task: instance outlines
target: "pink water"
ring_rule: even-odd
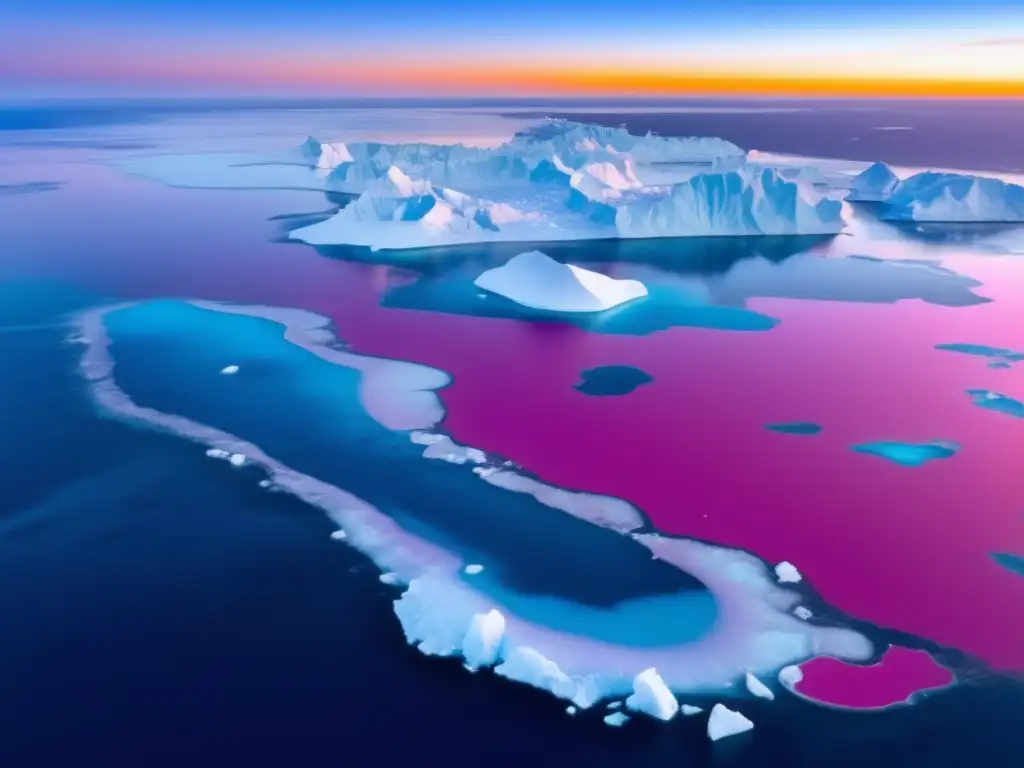
[[[627,498],[641,507],[659,529],[750,550],[770,562],[791,560],[827,602],[854,617],[960,649],[1000,669],[1024,672],[1024,625],[1016,609],[1024,598],[1024,580],[993,563],[990,552],[1024,549],[1024,421],[977,408],[963,390],[978,386],[1024,399],[1024,364],[1005,370],[988,369],[984,360],[935,350],[938,343],[971,342],[1024,350],[1024,260],[953,254],[944,265],[983,281],[990,304],[960,308],[936,307],[917,301],[878,305],[761,299],[750,306],[783,321],[771,332],[749,333],[678,328],[644,337],[600,336],[563,325],[543,325],[379,308],[379,294],[402,275],[392,268],[328,261],[304,246],[267,243],[274,227],[259,220],[283,211],[281,194],[255,193],[242,205],[238,193],[173,189],[84,165],[65,168],[61,177],[90,184],[5,201],[7,240],[32,244],[6,261],[22,273],[61,277],[125,296],[180,296],[303,307],[330,316],[356,351],[420,362],[452,372],[455,383],[442,394],[449,414],[444,426],[456,440],[511,458],[552,484]],[[911,469],[848,450],[853,443],[880,440],[930,441],[955,440],[963,449],[951,459]],[[637,365],[656,380],[625,397],[590,398],[572,389],[581,370],[605,364]],[[818,422],[825,431],[814,438],[769,432],[764,424],[792,420]],[[60,226],[39,227],[59,209]],[[309,196],[296,196],[296,210],[309,209]],[[888,682],[870,693],[885,699]]]
[[[800,665],[804,678],[793,687],[797,693],[820,703],[856,709],[875,709],[906,702],[918,691],[946,687],[956,680],[951,672],[937,663],[927,652],[891,645],[877,664],[866,666],[852,665],[834,658],[820,657]]]

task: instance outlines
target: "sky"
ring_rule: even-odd
[[[24,96],[352,96],[357,97],[846,96],[1024,96],[1024,0],[500,0],[33,0],[1,0],[0,5],[0,94]]]

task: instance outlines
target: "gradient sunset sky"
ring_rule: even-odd
[[[0,93],[22,96],[88,95],[503,96],[903,96],[1024,96],[1024,0],[522,0],[493,3],[475,0],[4,0],[0,4]]]

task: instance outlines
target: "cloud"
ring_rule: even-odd
[[[1013,37],[993,38],[977,40],[965,43],[966,46],[973,47],[1024,47],[1024,35],[1017,37]]]

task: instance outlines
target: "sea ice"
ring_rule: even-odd
[[[575,680],[562,671],[556,664],[535,649],[527,646],[517,646],[507,656],[503,662],[495,668],[495,673],[508,679],[549,691],[558,697],[571,700],[578,708],[588,709],[603,697],[597,681],[593,679]]]
[[[1024,222],[1024,187],[998,179],[954,173],[924,172],[910,177],[900,183],[886,200],[883,215],[884,219],[940,222]]]
[[[474,668],[493,665],[498,660],[505,634],[505,618],[498,610],[492,609],[485,614],[479,613],[474,615],[462,643],[462,649],[463,655],[468,665]]]
[[[572,705],[570,705],[566,707],[566,713],[570,715],[575,715],[578,711],[576,707]]]
[[[774,569],[779,583],[798,583],[802,580],[802,576],[796,567],[787,561],[784,561],[777,564]]]
[[[654,667],[648,668],[637,675],[633,682],[633,694],[626,699],[626,706],[634,711],[643,712],[661,720],[667,721],[674,717],[678,710],[678,702]]]
[[[517,255],[503,265],[486,271],[475,280],[475,286],[500,295],[524,306],[544,311],[574,313],[603,311],[647,295],[647,291],[643,284],[634,280],[619,280],[572,265],[563,264],[538,251],[532,251]]]
[[[813,614],[812,614],[811,610],[803,606],[797,606],[794,610],[794,614],[799,618],[803,620],[807,620],[811,618]]]
[[[246,455],[239,453],[234,453],[230,455],[229,460],[232,465],[236,467],[242,467],[246,462]]]
[[[708,722],[707,729],[708,737],[714,741],[751,730],[754,723],[740,713],[732,710],[719,702],[712,709]]]
[[[695,706],[686,704],[682,704],[680,707],[680,711],[683,716],[692,716],[703,712],[703,708]]]
[[[205,451],[205,455],[211,458],[220,459],[228,459],[232,456],[230,452],[219,448],[210,448]]]
[[[232,375],[236,374],[239,370],[239,365],[229,365],[221,369],[220,373],[223,375]]]
[[[347,538],[347,534],[345,530],[341,529],[337,529],[331,533],[331,538],[334,540],[344,540]]]
[[[780,683],[790,689],[793,689],[803,678],[803,673],[798,665],[788,665],[780,670],[778,677]]]
[[[463,571],[468,575],[476,575],[483,572],[485,566],[478,564],[469,564],[464,567]]]
[[[630,720],[629,716],[622,712],[613,712],[613,713],[606,715],[603,719],[606,724],[613,727],[620,727]]]
[[[745,678],[745,683],[747,688],[750,693],[757,697],[772,700],[774,699],[774,693],[764,683],[751,673],[747,672]]]
[[[900,180],[887,164],[880,162],[876,162],[857,176],[852,183],[850,193],[846,200],[867,202],[884,200],[892,194]]]
[[[379,580],[383,583],[389,585],[397,585],[401,583],[401,580],[397,574],[390,572],[385,572],[379,576]]]

